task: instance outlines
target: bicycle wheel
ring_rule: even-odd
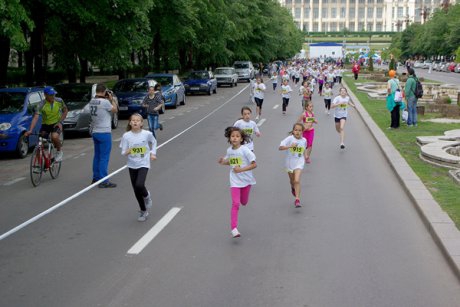
[[[41,151],[38,147],[35,147],[31,157],[30,167],[30,171],[31,181],[34,187],[38,186],[40,184],[43,171],[44,162],[44,158]]]
[[[52,179],[56,179],[59,175],[62,161],[55,161],[54,156],[55,158],[55,153],[56,151],[54,147],[51,149],[50,158],[51,164],[49,168],[49,172],[50,174]]]

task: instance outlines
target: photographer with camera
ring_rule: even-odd
[[[94,98],[93,97],[88,105],[91,121],[91,126],[90,128],[92,135],[94,146],[93,171],[93,176],[92,183],[96,182],[108,175],[108,167],[112,144],[111,123],[111,114],[117,112],[117,106],[115,101],[114,101],[112,92],[107,90],[106,86],[102,84],[97,84],[96,89],[96,94]],[[113,188],[117,185],[107,180],[99,184],[99,188]]]

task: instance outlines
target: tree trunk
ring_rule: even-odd
[[[23,68],[23,53],[22,51],[18,51],[18,68]]]
[[[35,71],[34,77],[37,84],[41,85],[45,83],[45,75],[44,62],[43,64],[44,58],[44,23],[45,23],[43,14],[37,14],[38,19],[37,17],[34,21],[36,27],[32,33],[31,40],[31,48]]]
[[[179,49],[179,57],[180,69],[180,73],[182,73],[185,67],[186,69],[187,65],[187,52],[185,48],[183,47]]]
[[[79,56],[80,70],[80,75],[79,77],[80,83],[84,83],[86,82],[86,78],[88,71],[88,60],[84,59]]]
[[[160,38],[160,33],[157,31],[155,35],[153,44],[154,52],[154,70],[158,72],[160,69],[161,64],[160,59],[161,54],[160,49],[160,42],[161,36]]]
[[[10,54],[10,46],[11,42],[9,37],[4,36],[0,36],[0,88],[5,87],[7,84],[7,73]]]
[[[26,85],[29,86],[33,86],[34,74],[33,59],[33,55],[32,50],[29,49],[29,50],[24,53],[26,70]]]
[[[67,67],[66,72],[67,70],[68,82],[71,83],[76,83],[77,79],[76,74],[77,74],[75,65],[70,65],[70,63]]]

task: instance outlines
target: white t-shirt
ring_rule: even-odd
[[[282,140],[279,146],[290,146],[295,143],[297,147],[286,150],[285,165],[286,171],[291,172],[297,169],[304,169],[305,160],[304,153],[307,147],[307,142],[305,138],[298,139],[291,135]]]
[[[261,83],[259,84],[255,83],[254,90],[254,97],[260,99],[264,99],[264,92],[266,89],[266,88],[265,84]]]
[[[256,160],[256,156],[248,147],[244,146],[240,146],[238,149],[234,149],[230,146],[227,150],[226,156],[223,158],[228,159],[232,168],[230,172],[230,187],[238,187],[240,188],[256,184],[256,182],[252,172],[252,170],[239,173],[235,173],[232,169],[236,166],[243,168],[249,165]]]
[[[249,143],[245,144],[250,150],[254,150],[254,148],[253,137],[255,133],[260,133],[259,129],[256,123],[253,121],[246,122],[245,120],[241,119],[237,121],[236,121],[233,126],[236,127],[240,128],[242,130],[249,136],[251,140]]]
[[[323,89],[324,100],[325,99],[332,99],[332,97],[333,93],[331,88],[327,88]]]
[[[347,117],[348,113],[348,108],[350,99],[347,95],[344,99],[343,97],[339,95],[340,96],[335,97],[333,101],[332,100],[332,105],[339,105],[334,110],[334,114],[335,118],[340,118]]]
[[[85,108],[85,111],[89,111],[91,118],[91,129],[92,133],[110,133],[111,131],[112,105],[109,100],[102,98],[93,98]]]
[[[282,98],[290,98],[290,93],[292,92],[292,88],[288,85],[282,85],[281,88]]]
[[[157,142],[153,135],[150,131],[144,130],[139,131],[141,132],[136,132],[129,131],[124,133],[120,145],[122,156],[130,147],[131,152],[128,156],[127,165],[129,168],[136,169],[144,167],[145,168],[150,168],[150,154],[152,153],[156,156],[156,148]]]

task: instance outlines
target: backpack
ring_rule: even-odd
[[[423,91],[423,87],[421,83],[418,79],[415,79],[416,82],[414,94],[416,98],[422,98],[424,93]]]

